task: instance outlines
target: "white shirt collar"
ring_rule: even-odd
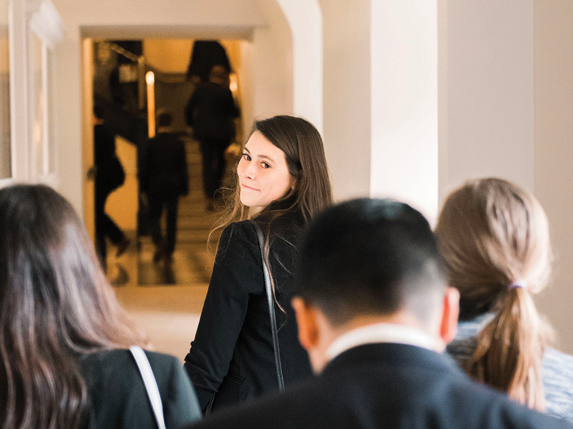
[[[377,323],[354,329],[343,334],[334,341],[327,350],[327,357],[329,361],[345,351],[358,346],[366,344],[381,343],[394,343],[412,345],[436,351],[441,349],[438,341],[419,329],[404,325],[384,323]]]

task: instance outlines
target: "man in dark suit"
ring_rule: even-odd
[[[145,143],[140,172],[140,189],[147,197],[149,209],[148,213],[152,238],[155,245],[154,262],[159,262],[163,257],[166,262],[171,262],[176,243],[177,223],[177,216],[179,197],[188,194],[188,177],[186,155],[184,144],[178,137],[171,132],[172,114],[164,112],[157,117],[157,135]],[[160,217],[165,206],[166,208],[166,221],[167,225],[166,238],[164,243],[160,223]]]
[[[410,206],[395,201],[362,199],[350,201],[326,210],[312,222],[302,245],[299,272],[299,296],[293,300],[301,343],[308,351],[315,372],[320,375],[285,392],[208,418],[196,428],[435,428],[537,428],[542,429],[569,427],[569,424],[538,413],[509,400],[505,395],[473,382],[442,352],[456,332],[459,296],[457,290],[446,287],[446,270],[427,220]]]
[[[192,94],[186,107],[186,123],[193,128],[195,138],[200,142],[200,147],[203,163],[203,182],[205,195],[207,199],[207,210],[212,211],[217,190],[221,187],[225,168],[224,154],[235,135],[234,119],[239,116],[239,112],[234,102],[232,93],[229,87],[229,77],[228,70],[223,66],[218,65],[213,67],[210,73],[208,82],[202,82]]]

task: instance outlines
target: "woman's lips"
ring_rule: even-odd
[[[259,190],[257,189],[244,184],[241,184],[241,186],[247,189],[257,191]]]

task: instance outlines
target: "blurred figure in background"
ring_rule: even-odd
[[[195,138],[199,141],[203,162],[203,182],[205,195],[207,199],[207,210],[213,211],[216,192],[221,186],[225,167],[225,151],[230,144],[235,135],[235,128],[234,119],[239,116],[239,112],[234,102],[231,90],[229,88],[229,74],[225,66],[217,65],[212,68],[209,77],[209,81],[199,84],[191,96],[185,110],[187,124],[193,128]]]
[[[130,242],[118,226],[105,212],[105,206],[107,199],[111,192],[123,185],[125,178],[125,173],[116,153],[115,135],[111,132],[105,124],[105,113],[102,106],[95,105],[93,109],[94,115],[94,168],[87,174],[95,177],[95,214],[96,236],[96,247],[103,266],[105,267],[107,255],[106,237],[109,237],[113,244],[117,246],[117,257],[124,253]]]
[[[148,204],[148,213],[152,238],[155,246],[154,263],[164,257],[166,262],[171,262],[176,242],[178,205],[180,196],[189,194],[186,153],[184,144],[176,135],[171,132],[172,115],[167,112],[161,112],[157,118],[157,135],[153,138],[149,139],[145,144],[140,174],[140,189],[147,196]],[[166,210],[166,220],[167,226],[165,242],[161,229],[160,221],[164,206]]]

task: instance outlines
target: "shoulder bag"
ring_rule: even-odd
[[[263,269],[265,288],[269,312],[273,344],[275,363],[278,381],[279,391],[284,391],[284,380],[280,355],[280,350],[278,338],[278,332],[275,313],[274,303],[274,299],[272,291],[270,272],[264,257],[264,235],[260,226],[255,222],[251,222],[255,229],[260,249]]]
[[[152,407],[156,422],[159,429],[166,429],[163,412],[162,402],[158,386],[148,359],[141,347],[137,346],[131,346],[130,350],[136,362],[144,383],[149,400]]]

